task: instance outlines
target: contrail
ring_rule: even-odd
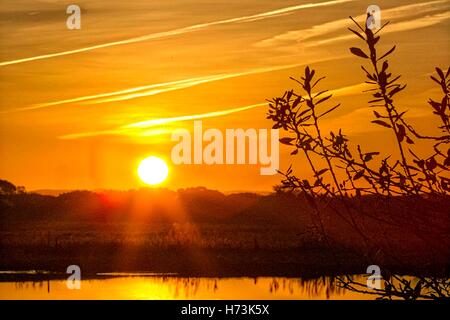
[[[178,90],[210,82],[223,80],[243,76],[280,70],[292,68],[304,65],[304,63],[297,64],[285,65],[262,68],[258,68],[236,73],[226,73],[192,78],[173,81],[142,86],[116,91],[62,100],[37,104],[4,112],[2,113],[7,113],[40,109],[65,104],[87,101],[93,104],[120,101],[159,94],[171,91]]]
[[[259,47],[259,48],[280,46],[286,43],[296,42],[302,42],[302,44],[315,38],[317,39],[322,38],[327,35],[342,30],[346,30],[346,28],[349,24],[349,19],[345,18],[320,24],[304,29],[287,31],[283,33],[261,41],[255,44],[255,47]],[[418,19],[416,18],[411,18],[414,13],[415,14],[419,13],[422,14],[433,11],[447,9],[449,2],[448,0],[437,0],[437,1],[417,3],[400,6],[388,9],[383,9],[382,16],[383,20],[400,19],[406,17],[410,17],[409,20],[404,22],[405,26],[408,22],[414,24]],[[366,18],[366,14],[355,17],[356,20],[362,20]],[[386,28],[382,33],[391,32],[392,24],[390,24],[389,28]],[[314,45],[322,44],[324,42],[314,41]],[[351,35],[345,38],[352,38],[355,36]]]
[[[206,113],[173,117],[152,119],[133,123],[121,126],[117,128],[109,130],[98,131],[70,134],[61,136],[58,138],[69,140],[104,135],[128,134],[138,129],[144,129],[161,125],[184,121],[200,119],[223,116],[263,106],[267,106],[268,102],[235,108],[211,112]],[[336,97],[341,96],[352,95],[357,93],[361,93],[362,90],[367,89],[368,85],[364,83],[352,85],[328,91]]]
[[[136,43],[150,40],[157,39],[193,32],[201,30],[211,26],[242,22],[249,22],[257,20],[269,18],[283,14],[289,14],[295,11],[304,9],[335,5],[355,1],[357,0],[337,0],[335,1],[329,1],[318,3],[312,3],[293,6],[283,8],[258,14],[247,16],[233,18],[206,23],[198,24],[163,32],[154,33],[122,40],[95,45],[77,49],[53,53],[31,57],[7,61],[0,62],[0,66],[4,66],[28,62],[75,54],[115,46]]]
[[[120,101],[149,96],[187,88],[210,82],[218,81],[238,77],[288,69],[305,65],[305,61],[301,63],[261,68],[257,68],[235,73],[226,73],[192,78],[173,81],[142,86],[115,91],[61,100],[41,103],[11,110],[1,111],[0,114],[11,113],[34,110],[71,103],[87,101],[88,104],[95,104]],[[309,61],[308,63],[328,61],[330,59],[317,59],[319,60]],[[333,59],[344,58],[344,54],[340,56],[334,56]]]
[[[267,105],[267,103],[258,103],[260,104],[255,104],[243,107],[236,108],[218,111],[200,114],[192,115],[180,116],[176,117],[155,119],[143,121],[123,126],[121,128],[125,129],[136,128],[146,128],[154,126],[159,125],[175,122],[191,120],[207,118],[222,116],[251,109]]]
[[[144,90],[162,88],[169,86],[178,86],[189,83],[208,79],[213,76],[206,76],[204,77],[200,77],[167,82],[154,84],[132,88],[111,92],[104,93],[93,95],[85,96],[63,100],[37,104],[34,105],[13,110],[10,112],[17,111],[22,111],[39,109],[58,105],[79,102],[96,99],[105,98],[117,95],[123,95]],[[163,90],[155,90],[155,92],[159,92]]]
[[[98,131],[88,132],[73,134],[64,135],[59,137],[61,139],[69,140],[90,137],[103,135],[124,134],[129,133],[137,129],[143,129],[160,125],[163,125],[176,122],[200,119],[223,116],[267,105],[267,103],[260,103],[247,106],[217,111],[206,113],[173,117],[154,119],[143,121],[121,126],[115,129],[109,130]]]
[[[143,97],[167,92],[191,87],[206,83],[244,76],[275,71],[286,69],[294,68],[305,64],[303,62],[298,64],[294,64],[263,68],[259,68],[241,72],[235,73],[227,73],[189,79],[183,82],[160,89],[146,91],[116,96],[116,94],[110,98],[98,99],[88,103],[103,103],[120,101]]]

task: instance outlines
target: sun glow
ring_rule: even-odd
[[[151,185],[156,185],[160,184],[165,181],[168,175],[169,170],[167,165],[163,159],[154,156],[150,156],[142,160],[139,165],[137,172],[140,179],[145,183]]]

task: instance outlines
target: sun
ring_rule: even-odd
[[[145,183],[151,185],[157,185],[165,181],[167,177],[169,172],[169,168],[164,160],[158,157],[153,156],[149,156],[141,161],[138,167],[137,172],[140,179]]]

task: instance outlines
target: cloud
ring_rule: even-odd
[[[358,94],[362,94],[364,90],[368,90],[372,87],[368,84],[366,83],[359,83],[361,84],[357,84],[344,87],[328,91],[329,94],[333,94],[333,98],[334,97],[350,96]]]
[[[322,38],[327,35],[344,30],[346,30],[349,25],[349,18],[337,20],[328,22],[305,29],[289,31],[261,41],[255,44],[256,47],[264,48],[271,47],[278,47],[295,42],[299,43],[300,42],[308,41],[310,45],[314,45],[313,38]],[[421,24],[416,22],[423,19],[412,19],[412,16],[428,12],[447,9],[450,2],[447,0],[437,0],[439,1],[425,2],[416,4],[406,5],[384,10],[382,8],[381,15],[383,20],[388,20],[406,18],[410,18],[404,22],[404,28],[409,24],[415,28],[421,28]],[[361,21],[366,19],[366,15],[361,15],[354,19]],[[347,36],[336,37],[332,39],[348,39],[353,37],[345,35]],[[328,41],[321,39],[316,43],[322,43]],[[402,31],[400,28],[399,30],[391,31],[392,32]],[[392,29],[392,25],[385,30]]]
[[[324,118],[321,123],[321,127],[326,128],[324,131],[331,130],[336,130],[343,127],[343,134],[365,134],[373,132],[385,131],[387,129],[370,122],[375,119],[373,114],[374,108],[370,107],[363,107],[354,110],[346,114],[335,117]],[[415,120],[427,118],[433,115],[425,109],[421,108],[411,108],[406,114],[409,120]]]
[[[82,48],[48,54],[13,60],[0,62],[0,66],[4,66],[28,62],[52,58],[80,53],[116,46],[135,43],[174,36],[202,30],[209,27],[226,24],[248,22],[275,17],[286,14],[290,14],[296,11],[305,9],[321,7],[341,4],[355,1],[357,0],[336,0],[334,1],[330,1],[297,5],[257,14],[253,15],[239,17],[222,20],[206,23],[197,24],[185,27],[163,32],[154,33],[132,38],[90,46]]]
[[[164,118],[152,119],[136,122],[118,127],[110,130],[106,130],[78,133],[65,135],[58,137],[61,139],[69,140],[92,137],[106,135],[153,135],[171,133],[166,129],[160,129],[145,130],[147,129],[179,122],[216,117],[224,116],[264,106],[267,106],[267,102],[247,106],[199,114],[187,115]],[[340,88],[334,89],[329,91],[334,97],[354,95],[362,93],[362,91],[368,89],[369,85],[361,83]]]
[[[431,26],[438,24],[450,18],[450,12],[447,12],[439,14],[426,16],[422,18],[411,20],[413,21],[407,21],[391,24],[387,28],[383,29],[383,34],[384,34],[414,30]],[[350,35],[340,36],[332,38],[322,40],[307,44],[309,47],[322,45],[327,44],[334,42],[347,40],[355,38],[351,33]]]
[[[147,120],[124,125],[114,129],[110,130],[97,131],[71,134],[61,136],[58,138],[68,140],[84,138],[105,135],[125,135],[136,134],[137,129],[139,135],[143,134],[140,130],[162,125],[166,125],[177,122],[224,116],[238,112],[240,112],[267,105],[267,103],[260,103],[247,106],[230,109],[211,112],[207,113],[188,115],[174,117],[154,119]],[[167,131],[162,131],[163,133],[167,133]],[[147,132],[148,130],[142,132]]]

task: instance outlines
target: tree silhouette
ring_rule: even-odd
[[[377,257],[374,253],[383,250],[379,244],[381,240],[369,237],[356,218],[369,214],[374,209],[367,205],[367,196],[377,199],[380,206],[393,216],[398,205],[410,208],[412,213],[419,213],[419,219],[424,218],[431,212],[448,216],[448,208],[444,205],[450,193],[450,125],[450,67],[446,72],[436,67],[436,75],[430,77],[441,89],[442,95],[437,101],[430,99],[429,104],[440,123],[438,128],[442,134],[436,136],[424,135],[418,132],[405,117],[407,111],[398,107],[394,98],[407,87],[399,82],[400,76],[392,73],[387,57],[395,51],[396,46],[380,55],[376,47],[380,40],[380,32],[388,23],[376,32],[363,27],[350,17],[356,26],[357,30],[349,28],[367,47],[366,51],[356,47],[349,48],[351,53],[367,62],[367,66],[361,66],[366,76],[366,82],[372,86],[368,91],[372,97],[368,103],[373,109],[374,118],[371,123],[392,131],[392,142],[397,146],[398,158],[392,155],[384,155],[378,163],[374,160],[382,155],[379,151],[367,151],[360,145],[353,147],[342,129],[325,134],[321,120],[337,109],[341,104],[328,104],[332,96],[327,90],[321,90],[317,87],[325,77],[318,77],[316,70],[306,67],[300,79],[290,78],[300,86],[300,91],[291,90],[286,92],[280,97],[269,100],[269,109],[267,118],[276,123],[272,126],[283,130],[288,134],[279,141],[292,148],[291,156],[302,154],[306,160],[313,178],[300,177],[293,172],[291,165],[286,172],[279,172],[283,175],[282,184],[275,189],[300,193],[304,195],[313,210],[317,230],[322,234],[331,249],[333,241],[323,221],[322,212],[330,211],[352,228],[359,236],[366,249],[363,254],[369,263],[377,262]],[[401,286],[400,294],[392,295],[395,285],[388,280],[386,288],[381,297],[424,297],[419,288],[432,287],[434,291],[428,297],[449,296],[448,288],[450,280],[438,281],[429,281],[423,278],[418,287],[419,293],[410,295],[405,294],[411,287],[406,285]],[[435,142],[428,154],[420,157],[413,149],[415,144],[425,140]],[[434,241],[435,234],[428,234],[415,225],[404,220],[405,226],[426,241]],[[348,279],[340,279],[346,288],[355,289],[353,283]],[[392,253],[384,251],[385,256]]]
[[[6,180],[1,180],[0,178],[0,194],[7,195],[15,194],[16,193],[23,189],[23,187],[17,187],[12,183]]]

